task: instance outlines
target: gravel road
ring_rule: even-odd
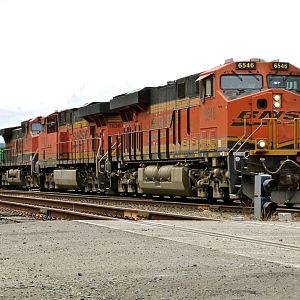
[[[18,223],[12,223],[1,220],[0,225],[0,299],[191,299],[299,299],[300,291],[300,268],[227,253],[211,248],[194,245],[189,245],[180,242],[103,227],[99,227],[71,221],[30,221]]]

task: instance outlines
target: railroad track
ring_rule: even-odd
[[[0,197],[13,196],[20,198],[33,199],[38,199],[34,203],[34,205],[41,205],[41,201],[46,200],[53,202],[47,206],[51,206],[56,201],[56,205],[70,202],[75,208],[75,202],[79,207],[78,203],[87,204],[93,204],[102,206],[102,210],[105,215],[116,215],[121,218],[128,217],[137,218],[137,212],[143,213],[146,217],[149,210],[154,219],[154,212],[174,215],[178,214],[197,217],[202,214],[200,217],[213,218],[221,217],[223,213],[249,215],[253,214],[253,207],[246,207],[238,205],[224,205],[222,204],[212,205],[204,203],[177,202],[165,200],[138,198],[114,196],[102,195],[87,195],[66,193],[31,191],[9,190],[0,190]],[[300,219],[300,209],[290,209],[283,207],[277,208],[277,212],[292,213],[295,219]],[[121,214],[116,212],[124,210]],[[214,215],[212,216],[207,214],[209,213]]]
[[[156,210],[158,209],[162,209],[166,212],[170,210],[175,211],[173,210],[182,211],[185,213],[198,213],[202,211],[221,212],[227,212],[249,214],[253,213],[253,207],[248,207],[237,205],[223,205],[222,203],[214,205],[211,205],[204,201],[200,202],[197,198],[198,203],[172,201],[172,200],[167,199],[162,200],[158,198],[150,199],[119,196],[95,195],[87,195],[66,193],[38,192],[13,190],[0,190],[0,195],[16,195],[25,197],[32,196],[50,199],[70,200],[82,202],[102,204],[105,205],[110,205],[132,207],[138,207],[141,209],[147,209],[152,208]]]
[[[141,219],[145,219],[160,220],[165,219],[170,220],[174,219],[189,220],[212,220],[212,218],[163,212],[159,211],[142,210],[131,208],[101,205],[90,203],[85,203],[77,201],[65,201],[54,199],[48,199],[36,197],[30,197],[7,195],[1,195],[0,206],[7,209],[18,210],[24,211],[28,213],[35,214],[41,217],[48,218],[71,219],[132,219],[136,220]]]

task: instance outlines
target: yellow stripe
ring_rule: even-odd
[[[160,113],[174,110],[175,109],[181,109],[186,108],[191,106],[195,106],[199,105],[200,98],[185,98],[183,99],[177,99],[169,101],[151,105],[149,109],[149,113]]]

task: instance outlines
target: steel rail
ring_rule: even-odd
[[[248,214],[253,213],[253,207],[248,207],[237,205],[229,205],[201,203],[180,202],[176,201],[161,200],[126,197],[115,196],[89,195],[76,194],[43,192],[5,191],[0,191],[0,196],[15,193],[13,194],[21,195],[25,197],[35,195],[35,197],[52,197],[56,199],[72,199],[72,201],[77,201],[93,203],[97,203],[106,202],[122,204],[129,204],[131,203],[135,205],[138,204],[153,206],[175,207],[179,209],[184,208],[188,208],[193,210],[200,211],[207,210],[213,212],[226,212],[243,213]]]
[[[5,198],[6,201],[0,200],[0,207],[3,203],[5,207],[6,206],[13,203],[15,207],[19,206],[22,208],[27,205],[33,206],[40,209],[39,213],[43,213],[46,208],[46,213],[51,212],[52,208],[67,211],[74,211],[78,212],[91,214],[97,216],[102,215],[112,218],[117,218],[132,219],[136,220],[140,219],[165,220],[174,220],[178,219],[185,220],[217,220],[211,218],[178,214],[168,213],[163,212],[146,210],[142,210],[130,208],[110,206],[70,201],[63,201],[50,199],[38,198],[27,198],[16,196],[5,195],[4,197],[2,194],[1,198]]]
[[[7,195],[16,194],[25,197],[32,197],[33,194],[36,198],[47,197],[48,200],[53,197],[55,200],[60,199],[64,201],[71,199],[73,201],[83,203],[81,202],[88,203],[99,204],[103,202],[107,202],[106,206],[112,206],[111,204],[115,203],[120,205],[129,204],[139,204],[151,206],[158,206],[158,205],[166,207],[178,208],[179,209],[186,208],[197,211],[202,211],[207,210],[211,212],[218,212],[249,214],[253,214],[254,210],[254,207],[249,207],[237,205],[210,204],[206,203],[194,203],[186,202],[168,201],[167,199],[164,201],[152,199],[146,199],[127,197],[116,196],[100,195],[88,195],[67,193],[47,192],[20,191],[18,190],[0,190],[0,197]],[[276,209],[276,213],[290,213],[294,215],[292,216],[299,217],[300,215],[300,208],[286,208],[281,206]]]
[[[48,207],[43,206],[39,205],[33,205],[25,203],[21,203],[9,201],[0,200],[0,207],[13,210],[15,211],[19,211],[23,213],[30,214],[30,216],[35,215],[35,217],[39,217],[55,219],[81,220],[93,220],[97,219],[102,220],[114,220],[114,218],[86,213],[79,212],[70,210],[66,210]]]

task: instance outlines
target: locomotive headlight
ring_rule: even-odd
[[[258,140],[256,144],[258,150],[259,149],[261,150],[266,149],[267,145],[267,144],[266,140],[262,139]]]
[[[273,107],[276,108],[281,108],[282,106],[282,95],[280,94],[273,94]]]

